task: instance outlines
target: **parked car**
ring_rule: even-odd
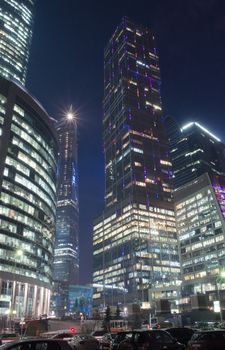
[[[30,340],[15,342],[11,343],[7,343],[0,346],[0,350],[71,350],[71,348],[67,341],[63,340],[47,339],[30,339]]]
[[[179,342],[183,344],[187,345],[188,342],[192,337],[195,331],[193,329],[185,327],[172,327],[174,328],[169,328],[165,330],[174,338]]]
[[[151,330],[147,331],[132,331],[132,336],[128,338],[127,338],[120,343],[117,349],[120,350],[160,350],[164,349],[171,350],[182,350],[186,349],[185,345],[181,344],[169,334],[165,331],[161,330]]]
[[[16,333],[3,333],[1,334],[0,335],[0,345],[7,343],[12,342],[18,341],[20,338],[20,336]]]
[[[193,335],[191,339],[188,343],[187,349],[190,350],[197,350],[195,349],[202,350],[224,350],[225,348],[225,331],[223,330],[201,330],[203,331],[198,331]]]
[[[71,347],[77,350],[100,350],[100,346],[99,341],[92,336],[87,334],[78,334],[74,336],[73,337],[73,338],[69,340],[68,341]]]
[[[54,339],[59,339],[68,340],[73,338],[75,334],[74,332],[68,331],[60,331],[49,338]]]
[[[105,330],[97,330],[93,332],[92,331],[91,335],[100,342],[105,334],[106,334]]]
[[[121,342],[132,337],[133,332],[131,331],[123,331],[125,332],[121,332],[117,333],[117,334],[113,342],[112,350],[117,350],[118,347]]]
[[[100,348],[103,350],[111,350],[113,346],[114,341],[117,335],[116,333],[105,333],[100,342]]]
[[[63,330],[51,331],[41,333],[40,336],[41,338],[56,339],[60,339],[71,338],[76,334],[76,330],[73,326],[72,328]]]
[[[218,323],[216,322],[210,322],[202,321],[200,322],[195,322],[194,327],[195,329],[200,330],[213,330],[217,327],[214,326],[217,324],[218,326]]]

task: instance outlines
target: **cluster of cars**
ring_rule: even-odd
[[[137,330],[122,332],[115,334],[105,334],[100,340],[99,338],[101,350],[160,350],[164,349],[171,350],[180,350],[184,349],[189,350],[225,350],[225,329],[203,329],[193,329],[186,327],[174,327],[163,330]]]
[[[19,341],[18,337],[10,340],[10,341],[3,341],[7,338],[8,339],[7,334],[2,334],[3,337],[0,348],[2,350],[100,350],[100,346],[99,341],[92,336],[88,334],[75,334],[70,331],[61,331],[57,332],[51,332],[43,334],[41,337],[25,337]],[[0,337],[1,340],[1,334]]]
[[[177,328],[171,328],[164,330],[159,329],[147,330],[129,330],[120,332],[116,334],[112,333],[104,333],[104,331],[97,331],[90,334],[75,334],[69,331],[61,331],[54,333],[47,333],[42,335],[42,337],[19,340],[11,335],[8,340],[4,334],[0,335],[0,339],[4,345],[0,345],[0,350],[87,350],[220,350],[225,349],[225,329],[196,330],[185,327]]]

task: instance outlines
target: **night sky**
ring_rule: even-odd
[[[78,0],[37,0],[36,14],[27,85],[32,94],[38,98],[51,116],[58,119],[71,104],[79,111],[79,186],[80,210],[80,283],[91,283],[92,263],[92,223],[94,218],[100,215],[104,205],[104,163],[102,133],[103,66],[103,50],[116,27],[125,15],[138,24],[143,24],[153,29],[159,51],[162,82],[162,98],[164,114],[173,115],[180,122],[197,120],[225,141],[225,0],[148,0],[144,1]]]

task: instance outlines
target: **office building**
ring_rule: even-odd
[[[12,79],[24,85],[25,83],[27,73],[30,45],[31,45],[35,0],[1,0],[0,5],[0,75],[8,79]]]
[[[50,293],[52,278],[53,250],[55,222],[56,198],[56,179],[58,155],[58,147],[57,138],[52,121],[41,105],[24,89],[0,76],[0,241],[1,245],[0,252],[0,316],[8,314],[10,318],[35,317],[49,312]]]
[[[182,289],[183,303],[190,303],[189,297],[192,295],[202,294],[201,293],[210,295],[214,300],[218,300],[218,289],[225,290],[225,280],[220,280],[220,275],[223,270],[224,273],[225,259],[225,177],[213,175],[211,177],[206,173],[179,188],[175,193],[175,203],[177,230],[178,236],[181,266],[182,268]],[[219,298],[225,297],[221,290]]]
[[[104,55],[104,103],[103,132],[105,163],[105,209],[102,216],[95,220],[93,237],[94,255],[94,262],[93,283],[99,286],[95,291],[93,296],[94,304],[104,304],[131,303],[137,301],[142,303],[166,296],[177,297],[179,286],[179,264],[175,223],[170,184],[172,175],[167,138],[163,121],[160,91],[161,82],[160,78],[159,59],[153,34],[148,28],[134,24],[129,19],[124,18],[107,45]]]
[[[206,172],[213,175],[225,175],[225,147],[218,137],[199,123],[197,122],[190,122],[181,127],[178,124],[172,117],[168,117],[166,120],[168,135],[170,143],[170,151],[173,170],[173,182],[174,190],[197,178]]]
[[[71,118],[65,117],[58,122],[56,127],[59,139],[60,155],[60,161],[58,177],[58,184],[59,188],[58,195],[56,217],[56,236],[54,258],[54,283],[56,288],[54,288],[57,297],[57,301],[55,307],[55,311],[59,314],[65,313],[68,311],[69,301],[69,285],[73,285],[78,284],[79,272],[79,212],[78,189],[77,155],[77,122],[72,113],[68,114]]]

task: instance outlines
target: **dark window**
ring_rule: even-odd
[[[156,332],[153,332],[152,334],[152,338],[158,343],[172,343],[174,342],[173,338],[169,336],[166,332],[160,331]]]
[[[35,342],[35,347],[31,350],[60,350],[60,348],[58,344],[57,343],[57,342],[50,341],[48,342]]]
[[[60,333],[62,334],[58,334],[53,338],[57,339],[72,338],[73,336],[73,334],[69,333]]]

